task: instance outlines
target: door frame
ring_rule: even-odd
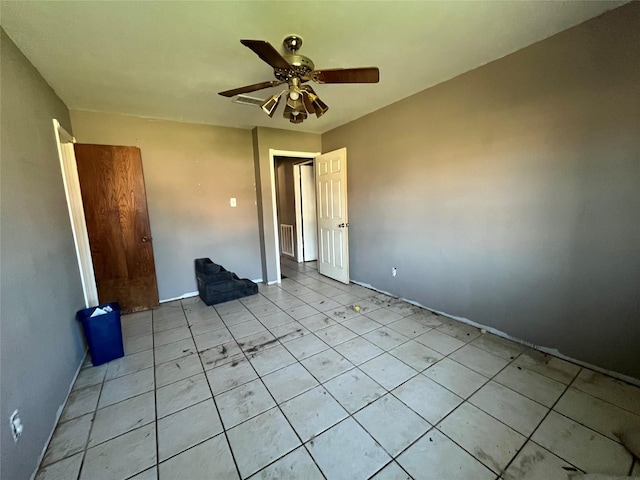
[[[276,280],[268,284],[279,283],[282,281],[281,274],[280,255],[279,222],[277,211],[276,196],[275,165],[276,157],[305,158],[312,161],[315,169],[315,157],[321,154],[321,152],[305,152],[270,149],[269,150],[269,161],[270,177],[271,197],[273,217],[273,224],[274,238],[276,265]]]
[[[76,141],[75,137],[71,136],[60,124],[58,120],[54,118],[53,123],[57,148],[61,167],[61,171],[76,253],[81,279],[85,304],[85,309],[99,304],[98,295],[87,229],[74,149],[73,145]]]
[[[302,225],[302,219],[300,177],[299,165],[295,164],[291,167],[293,168],[294,190],[294,201],[296,229],[296,251],[297,255],[295,257],[296,262],[300,263],[304,261],[303,236],[300,226]]]
[[[302,166],[310,166],[315,175],[315,158],[314,160],[310,160],[293,165],[294,189],[294,203],[296,215],[296,237],[297,253],[296,260],[299,264],[305,261],[304,248],[305,241],[303,237],[303,232],[304,218],[302,212],[302,194],[300,168]],[[316,238],[317,236],[317,225],[316,227]],[[315,209],[315,201],[314,203],[314,211]],[[314,182],[314,189],[315,187],[315,180]]]

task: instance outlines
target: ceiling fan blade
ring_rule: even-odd
[[[269,42],[258,40],[241,40],[241,43],[253,51],[265,62],[274,68],[287,69],[292,67]]]
[[[315,70],[309,73],[309,78],[318,83],[379,83],[379,69],[376,67],[364,67],[362,68],[333,69],[321,70]]]
[[[221,92],[218,94],[225,97],[232,97],[240,94],[247,93],[280,85],[286,82],[282,81],[275,81],[270,81],[259,83],[238,88]]]

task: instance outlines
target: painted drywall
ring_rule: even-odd
[[[77,141],[83,143],[136,146],[141,150],[160,300],[176,298],[197,290],[194,269],[194,258],[208,257],[244,278],[262,279],[253,164],[252,138],[249,130],[146,119],[123,115],[71,110],[71,119]],[[237,207],[230,207],[230,198],[236,198]]]
[[[295,240],[296,224],[293,176],[293,164],[295,160],[278,157],[276,161],[275,178],[276,176],[276,201],[278,221],[278,225],[292,225]],[[293,248],[296,255],[297,246],[294,239]],[[280,244],[282,247],[282,238],[280,238]]]
[[[276,189],[277,203],[279,223],[294,225],[296,221],[295,202],[294,175],[294,165],[300,162],[301,159],[281,157],[276,157]]]
[[[84,300],[63,184],[52,119],[56,117],[67,131],[71,131],[68,110],[64,104],[2,30],[0,34],[1,88],[0,126],[1,134],[1,171],[0,190],[1,206],[0,277],[2,305],[0,312],[0,364],[1,478],[17,480],[28,479],[36,469],[41,453],[57,419],[57,411],[64,402],[85,351],[80,327],[75,318],[76,311],[84,307]],[[9,418],[14,409],[18,409],[24,426],[22,437],[15,445],[9,426]]]
[[[271,165],[270,150],[293,152],[317,153],[321,152],[321,136],[317,134],[295,132],[261,127],[255,127],[252,132],[254,156],[254,167],[257,190],[257,198],[260,242],[263,278],[265,282],[276,282],[278,278],[279,262],[279,247],[276,246],[275,239],[274,220],[275,214],[273,206],[274,202],[271,180]]]
[[[557,349],[564,355],[640,379],[640,48],[640,3],[635,2],[322,135],[323,152],[344,146],[348,148],[351,278],[441,311],[492,327],[533,344]],[[398,267],[398,277],[391,277],[391,267]]]

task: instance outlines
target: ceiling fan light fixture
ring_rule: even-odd
[[[313,114],[315,113],[315,109],[311,100],[308,92],[303,90],[302,94],[302,98],[305,108],[309,114]]]
[[[279,103],[282,94],[287,91],[285,90],[281,92],[273,95],[264,102],[261,106],[261,108],[268,116],[273,117]]]
[[[294,112],[295,114],[296,115],[292,114],[290,118],[290,122],[296,124],[302,123],[306,118],[307,120],[307,113],[305,112]]]
[[[314,95],[310,95],[311,103],[313,107],[313,111],[316,115],[318,119],[319,118],[327,112],[329,108],[320,98]]]
[[[303,119],[307,117],[307,113],[302,100],[299,95],[298,98],[294,100],[289,96],[287,99],[285,109],[283,116],[289,119],[294,123],[301,123],[302,119],[298,122],[293,122],[292,117],[304,117]]]
[[[317,118],[319,118],[323,115],[328,111],[329,107],[320,100],[317,102],[321,105],[316,105],[315,112]]]
[[[291,89],[293,90],[289,91],[289,98],[295,101],[296,99],[297,101],[300,97],[300,93],[296,90]]]
[[[283,113],[283,117],[287,119],[290,119],[294,110],[293,106],[291,105],[289,101],[288,100],[285,104],[285,108]]]
[[[329,107],[320,99],[311,86],[307,85],[303,85],[302,89],[304,105],[309,113],[315,113],[318,119],[328,111]]]

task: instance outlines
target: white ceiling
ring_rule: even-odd
[[[244,128],[261,126],[322,133],[413,94],[520,49],[616,7],[628,0],[584,1],[482,1],[465,2],[385,1],[142,1],[1,1],[0,22],[7,33],[45,78],[69,108],[129,114],[139,116]],[[299,53],[312,58],[317,68],[379,66],[381,83],[361,85],[313,85],[317,93],[331,108],[320,120],[312,117],[296,126],[282,117],[282,105],[271,119],[257,107],[236,104],[216,92],[273,79],[272,69],[238,41],[242,39],[267,40],[280,51],[283,38],[292,32],[303,37],[304,43]],[[264,98],[280,90],[276,87],[248,95]]]

